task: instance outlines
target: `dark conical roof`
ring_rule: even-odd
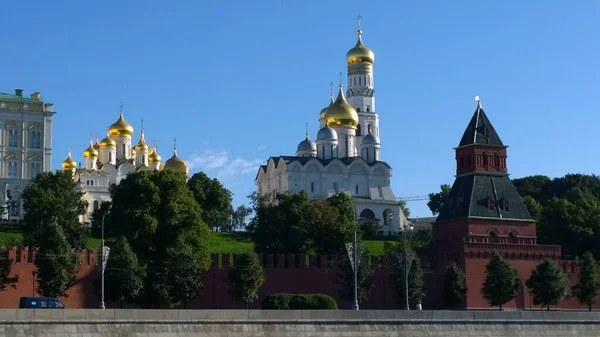
[[[480,102],[478,100],[477,108],[463,135],[458,147],[476,144],[499,146],[504,146],[500,138],[483,110]]]

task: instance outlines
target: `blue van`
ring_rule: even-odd
[[[19,303],[19,308],[22,309],[66,309],[66,307],[58,298],[44,297],[21,297]]]

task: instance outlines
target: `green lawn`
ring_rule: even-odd
[[[247,233],[240,232],[232,233],[227,233],[211,232],[209,243],[211,253],[240,253],[253,251],[254,245]],[[22,244],[22,233],[17,229],[4,227],[0,229],[0,246],[17,246]],[[383,255],[384,240],[368,240],[363,242],[372,255]],[[88,248],[94,249],[100,247],[102,241],[97,238],[89,237],[87,243]]]

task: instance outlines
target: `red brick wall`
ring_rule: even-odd
[[[265,268],[266,281],[260,291],[260,298],[249,307],[258,309],[262,300],[266,295],[279,292],[298,293],[321,293],[334,296],[340,308],[347,309],[351,307],[351,303],[339,300],[339,287],[336,283],[337,273],[334,256],[308,256],[308,265],[306,256],[267,255],[261,257]],[[443,270],[451,261],[455,261],[466,270],[468,291],[467,302],[468,308],[488,308],[480,293],[485,273],[485,266],[488,261],[487,257],[466,256],[461,245],[449,245],[443,248],[432,248],[423,250],[422,257],[425,265],[429,270],[426,276],[426,284],[427,297],[423,303],[425,309],[438,309],[442,307],[442,290]],[[245,304],[234,300],[227,294],[226,281],[231,265],[231,255],[213,254],[211,269],[205,274],[203,294],[186,305],[188,309],[226,309],[245,308]],[[0,293],[0,308],[17,308],[19,297],[36,295],[33,291],[33,278],[35,252],[29,253],[28,248],[22,248],[19,256],[16,249],[11,249],[8,256],[13,259],[12,275],[19,275],[19,283]],[[78,283],[67,292],[68,297],[62,299],[69,308],[96,308],[100,304],[93,291],[93,282],[99,276],[94,253],[85,251],[81,255],[81,266],[77,275]],[[388,267],[395,263],[386,258],[377,256],[371,259],[374,270],[373,282],[375,286],[371,293],[367,302],[361,304],[361,309],[394,309],[403,308],[403,304],[396,304],[394,290],[389,281]],[[523,260],[516,255],[510,262],[518,269],[524,288],[517,300],[507,304],[507,308],[529,308],[529,292],[523,284],[540,259]],[[577,282],[577,267],[575,261],[560,261],[572,284]],[[584,309],[574,298],[569,298],[560,306],[565,309]],[[108,307],[117,307],[117,304],[107,304]],[[555,250],[548,249],[550,257]],[[534,246],[539,250],[545,246]],[[594,307],[600,309],[600,303]]]

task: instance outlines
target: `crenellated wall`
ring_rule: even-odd
[[[296,293],[323,293],[334,297],[341,309],[347,309],[351,307],[350,303],[340,299],[339,292],[341,285],[336,282],[338,271],[338,257],[329,255],[310,256],[304,255],[267,255],[259,255],[265,269],[266,280],[259,293],[259,299],[249,307],[258,309],[262,300],[266,295],[279,292]],[[246,304],[234,300],[227,294],[226,283],[229,272],[233,268],[234,254],[211,254],[211,267],[204,277],[204,289],[202,295],[192,301],[181,305],[182,308],[195,309],[244,309]],[[37,295],[34,291],[34,277],[36,253],[35,249],[21,248],[11,248],[8,255],[13,261],[12,274],[20,277],[15,287],[11,287],[0,293],[0,308],[17,308],[19,297]],[[97,308],[99,304],[93,290],[93,283],[100,275],[94,251],[85,250],[80,253],[81,266],[77,275],[78,283],[67,292],[68,297],[62,299],[69,308]],[[389,281],[389,268],[396,262],[384,256],[370,256],[370,262],[374,271],[373,280],[374,287],[369,296],[369,300],[361,304],[361,309],[400,309],[404,305],[396,303],[393,289]],[[485,275],[485,266],[489,258],[488,254],[469,253],[465,260],[469,293],[468,304],[470,308],[488,308],[478,294]],[[426,287],[428,296],[424,302],[424,308],[440,308],[442,274],[438,271],[452,257],[435,255],[435,250],[428,250],[433,258],[423,259],[425,266],[429,271],[426,275]],[[519,271],[523,284],[537,264],[541,256],[537,254],[515,255],[507,250],[504,254]],[[529,294],[525,286],[516,300],[508,304],[506,308],[530,309]],[[561,266],[572,284],[577,283],[578,269],[576,261],[560,261]],[[562,308],[574,309],[582,308],[573,297],[563,303]],[[549,249],[544,253],[554,258],[555,249]],[[118,304],[109,303],[107,307],[116,308]],[[594,307],[600,309],[600,303]],[[526,255],[532,259],[524,259]]]

